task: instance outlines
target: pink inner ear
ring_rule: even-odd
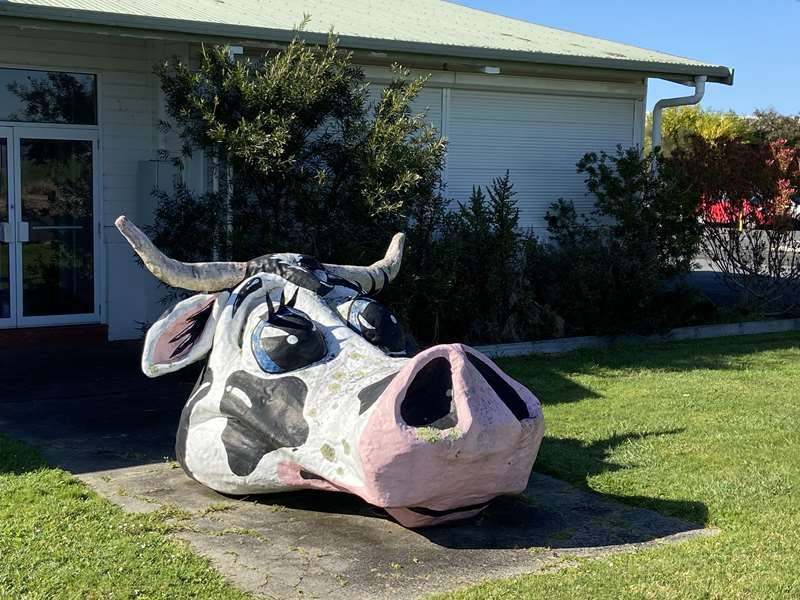
[[[183,317],[175,320],[160,334],[153,353],[152,360],[153,364],[170,364],[185,358],[193,349],[196,339],[187,344],[192,334],[193,328],[201,323],[196,324],[191,320],[204,311],[209,311],[215,300],[213,299],[195,311],[185,313]],[[183,343],[187,345],[184,349],[176,353]],[[205,320],[200,328],[205,327]]]

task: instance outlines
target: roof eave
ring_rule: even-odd
[[[733,70],[723,66],[687,64],[554,54],[438,44],[340,35],[338,38],[342,47],[358,50],[455,57],[475,60],[515,62],[650,73],[657,77],[662,76],[667,79],[690,79],[695,76],[706,75],[709,81],[731,85],[733,81]],[[0,16],[107,26],[124,29],[135,29],[257,41],[288,42],[296,35],[295,31],[279,29],[179,20],[133,15],[124,15],[94,11],[69,9],[58,7],[6,4],[0,3]],[[328,34],[313,32],[303,32],[302,37],[310,43],[325,43]]]

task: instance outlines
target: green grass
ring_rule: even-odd
[[[722,529],[719,536],[603,559],[579,561],[579,566],[556,572],[488,583],[446,596],[449,600],[509,598],[565,599],[671,598],[736,599],[800,598],[800,334],[786,334],[578,352],[558,358],[531,358],[503,361],[505,369],[535,390],[544,404],[547,433],[535,469],[616,499]]]
[[[128,514],[95,494],[65,472],[47,467],[36,453],[25,445],[0,435],[0,598],[73,599],[118,598],[165,599],[194,598],[227,600],[250,598],[230,587],[209,565],[207,561],[197,556],[181,543],[167,538],[165,534],[180,527],[185,515],[167,508],[148,514]]]

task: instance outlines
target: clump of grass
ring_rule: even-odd
[[[258,531],[251,528],[231,527],[218,530],[206,530],[203,532],[209,535],[220,537],[227,536],[235,536],[248,537],[259,541],[265,543],[269,541],[268,538]]]
[[[203,517],[217,513],[230,511],[235,509],[236,505],[232,503],[228,502],[218,502],[212,504],[197,512],[195,516]]]

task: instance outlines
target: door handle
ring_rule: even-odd
[[[9,243],[13,242],[13,229],[10,222],[2,222],[0,225],[0,243]]]
[[[23,242],[30,242],[29,235],[30,230],[28,222],[20,221],[18,224],[18,240],[16,241]]]

